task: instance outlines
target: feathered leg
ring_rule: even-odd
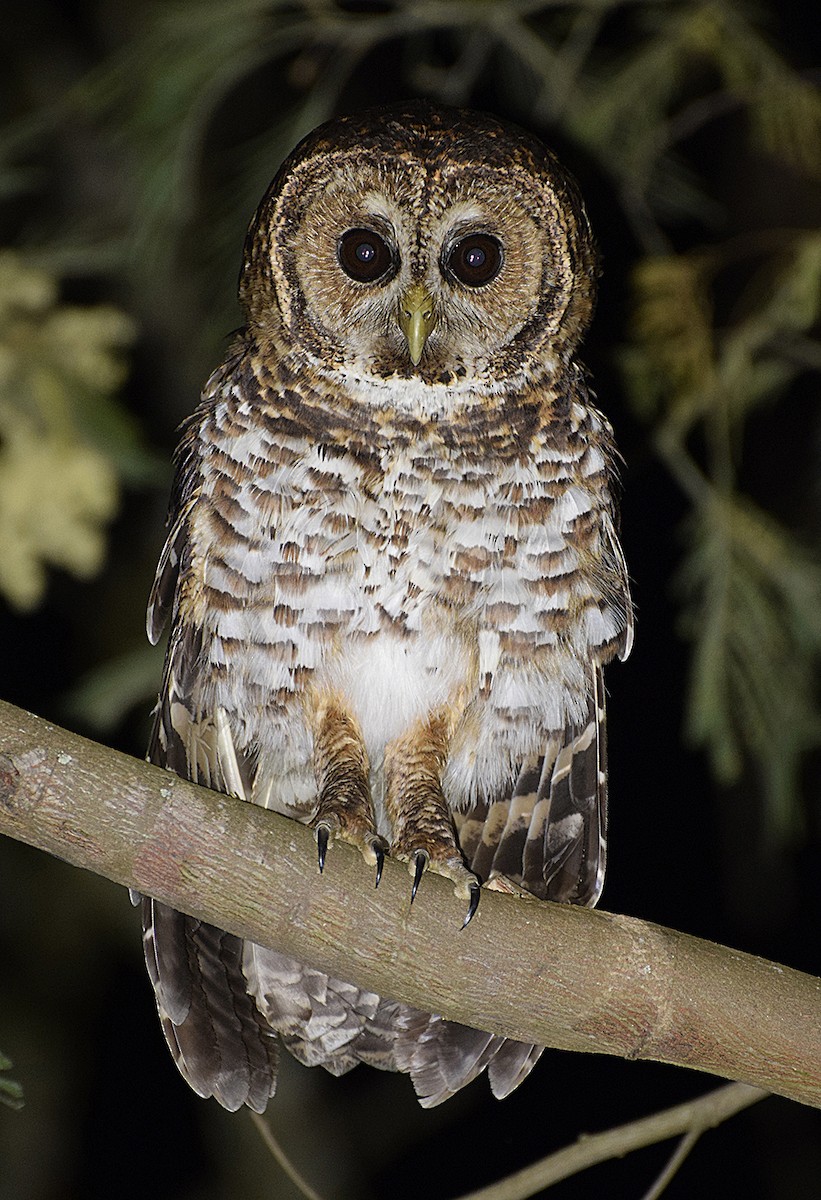
[[[387,843],[376,831],[374,814],[369,785],[369,763],[361,733],[355,721],[335,698],[329,697],[319,702],[315,711],[314,763],[318,793],[317,807],[311,822],[316,831],[319,868],[323,871],[328,845],[337,838],[358,847],[369,864],[376,867],[376,885],[380,880]]]
[[[464,925],[470,921],[479,904],[479,880],[465,865],[457,840],[451,812],[442,791],[441,778],[447,754],[450,726],[449,718],[444,714],[434,714],[406,734],[387,745],[385,753],[386,804],[393,830],[392,856],[408,862],[413,879],[411,897],[413,901],[425,869],[429,869],[452,880],[458,897],[469,901]]]

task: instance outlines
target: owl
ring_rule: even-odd
[[[577,351],[594,305],[596,257],[586,213],[574,182],[537,139],[485,115],[414,102],[331,121],[310,134],[284,163],[254,216],[245,245],[239,292],[245,323],[182,433],[165,543],[150,600],[147,630],[154,643],[170,617],[170,637],[148,758],[178,775],[312,826],[320,871],[335,841],[357,846],[378,880],[386,854],[408,865],[411,900],[430,871],[448,878],[471,919],[483,885],[520,888],[540,899],[594,905],[602,888],[607,844],[603,664],[631,648],[631,601],[615,523],[613,434],[591,399]],[[494,1095],[504,1097],[528,1074],[542,1049],[462,1026],[363,989],[142,897],[145,955],[165,1035],[182,1075],[199,1095],[262,1112],[275,1089],[280,1045],[302,1062],[340,1075],[360,1062],[409,1074],[423,1106],[438,1104],[486,1069]]]

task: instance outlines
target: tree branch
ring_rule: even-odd
[[[701,1134],[766,1096],[766,1092],[737,1083],[719,1088],[693,1100],[602,1132],[581,1135],[575,1143],[552,1153],[534,1164],[509,1175],[501,1181],[462,1196],[458,1200],[518,1200],[535,1195],[557,1183],[595,1165],[681,1134],[685,1134],[684,1141],[695,1141]],[[658,1184],[664,1186],[672,1176],[669,1163],[644,1200],[661,1194]]]
[[[821,1108],[821,980],[769,962],[628,917],[485,892],[476,918],[461,932],[462,906],[445,880],[427,875],[412,910],[405,867],[388,861],[377,893],[358,853],[334,845],[322,877],[316,872],[316,850],[310,829],[272,813],[178,779],[167,772],[90,742],[0,701],[0,831],[236,933],[295,956],[371,990],[482,1029],[552,1047],[668,1062],[758,1086]]]

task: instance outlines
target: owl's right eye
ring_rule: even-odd
[[[382,237],[375,231],[363,228],[355,228],[344,233],[339,240],[337,248],[338,259],[342,268],[349,277],[359,282],[372,283],[395,271],[396,265],[395,255]]]

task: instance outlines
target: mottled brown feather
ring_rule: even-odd
[[[576,351],[593,311],[597,265],[589,224],[576,185],[538,140],[486,116],[421,103],[336,120],[312,133],[282,166],[250,226],[239,284],[245,324],[182,432],[166,540],[149,606],[148,629],[153,642],[170,620],[168,650],[148,757],[180,775],[317,826],[319,842],[335,837],[356,844],[373,866],[385,849],[407,862],[418,886],[424,867],[444,874],[473,908],[476,875],[490,886],[572,903],[595,904],[604,879],[607,807],[602,666],[630,649],[632,606],[616,532],[614,451],[609,423],[592,404]],[[198,1093],[261,1111],[275,1086],[280,1041],[301,1061],[340,1074],[360,1062],[409,1074],[423,1106],[438,1104],[485,1070],[497,1097],[519,1086],[542,1050],[464,1027],[380,996],[144,900],[145,955],[166,1036],[179,1068]],[[346,274],[336,247],[350,228],[367,228],[389,243],[391,272],[371,285]],[[479,287],[460,283],[450,266],[451,249],[467,232],[495,238],[502,247],[497,274]],[[399,316],[409,287],[427,289],[434,319],[418,363],[412,361]]]

